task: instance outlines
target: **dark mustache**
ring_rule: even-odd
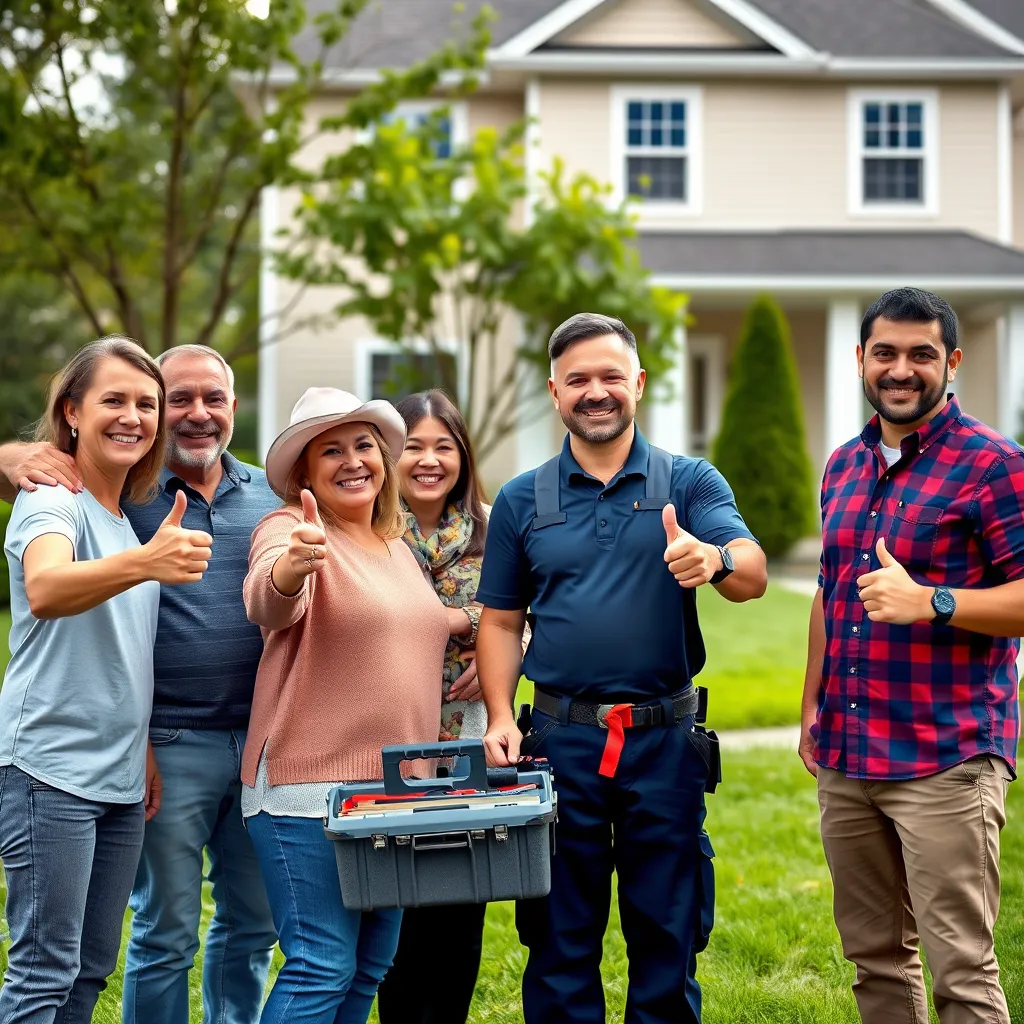
[[[574,412],[581,413],[591,411],[614,411],[620,409],[620,404],[615,400],[610,398],[596,402],[582,398],[574,407]]]
[[[173,433],[183,436],[195,438],[220,436],[221,432],[220,428],[214,427],[212,430],[208,428],[194,429],[196,428],[189,429],[180,425],[174,428]]]
[[[886,379],[879,382],[878,387],[883,389],[896,388],[908,388],[916,391],[920,391],[924,389],[923,382],[916,378],[906,382],[897,382],[890,379]]]

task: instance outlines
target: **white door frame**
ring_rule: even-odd
[[[709,454],[711,445],[720,428],[726,382],[725,363],[725,349],[726,339],[720,335],[690,334],[687,342],[689,359],[699,356],[705,360],[705,381],[707,392],[705,396],[705,407],[707,418],[705,437],[705,454]],[[688,369],[687,417],[691,414],[694,397],[695,375]],[[693,442],[693,431],[690,430],[691,446]]]

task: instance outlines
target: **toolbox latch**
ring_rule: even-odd
[[[387,834],[374,834],[371,836],[373,849],[377,850],[382,849],[386,849],[387,845]]]
[[[495,824],[494,829],[495,837],[498,842],[505,842],[508,838],[508,826],[505,824]]]

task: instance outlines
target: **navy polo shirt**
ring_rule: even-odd
[[[703,646],[697,625],[695,591],[680,588],[664,561],[666,539],[660,510],[636,510],[633,505],[644,495],[650,446],[638,430],[624,467],[606,485],[580,468],[571,451],[568,435],[559,456],[560,506],[567,522],[534,531],[536,469],[517,477],[501,488],[490,515],[478,602],[500,610],[531,609],[534,635],[524,660],[524,675],[551,693],[601,702],[612,700],[647,701],[678,692],[703,665]],[[754,539],[736,508],[734,496],[724,477],[707,460],[674,456],[670,490],[680,526],[703,541],[721,546],[739,538]]]
[[[223,476],[211,503],[166,468],[160,475],[160,490],[148,504],[122,505],[142,545],[148,542],[171,510],[177,490],[184,489],[188,502],[182,524],[185,528],[204,531],[213,537],[212,557],[201,581],[182,585],[162,585],[154,653],[154,697],[151,725],[158,728],[243,729],[247,727],[258,665],[264,648],[260,628],[248,620],[242,596],[242,585],[247,571],[251,535],[262,516],[281,507],[281,500],[272,492],[261,469],[238,462],[229,452],[222,455]]]

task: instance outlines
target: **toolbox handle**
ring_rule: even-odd
[[[423,851],[466,848],[470,845],[470,838],[467,831],[416,835],[412,836],[412,847],[414,851]]]
[[[418,745],[393,745],[384,747],[381,752],[385,795],[399,795],[409,791],[437,791],[441,792],[464,789],[487,790],[488,784],[486,760],[482,739],[477,738]],[[469,771],[465,776],[406,781],[401,775],[400,766],[403,761],[428,758],[461,756],[469,759]]]

